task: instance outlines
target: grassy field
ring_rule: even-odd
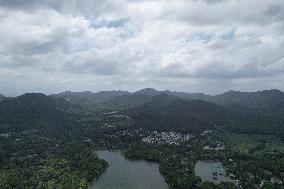
[[[262,151],[270,152],[275,151],[284,152],[284,143],[282,143],[280,139],[272,135],[256,135],[240,134],[236,134],[228,133],[224,135],[224,138],[227,144],[233,148],[234,150],[239,151],[243,153],[249,153],[250,150],[256,149],[255,153]],[[260,147],[263,146],[263,148]]]

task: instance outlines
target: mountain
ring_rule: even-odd
[[[123,109],[135,107],[141,105],[150,101],[151,97],[151,96],[146,95],[142,94],[138,94],[134,93],[134,94],[118,96],[113,98],[110,100],[105,102],[105,104],[114,108]]]
[[[191,93],[171,91],[167,90],[163,91],[158,91],[152,88],[146,88],[132,93],[125,91],[104,91],[93,93],[88,91],[82,92],[70,92],[70,91],[52,95],[52,96],[66,99],[67,100],[74,104],[77,104],[90,106],[99,104],[111,108],[128,108],[140,105],[149,101],[149,97],[153,97],[161,94],[165,94],[181,98],[187,100],[200,100],[220,105],[233,105],[242,106],[247,108],[251,108],[255,109],[259,111],[270,112],[274,112],[278,114],[284,112],[284,94],[282,91],[274,89],[270,90],[266,90],[255,92],[247,92],[229,91],[219,95],[212,96],[201,93]]]
[[[189,95],[191,96],[190,97],[194,100],[201,100],[210,102],[210,100],[212,97],[212,96],[204,94],[205,93],[193,93]]]
[[[161,92],[156,90],[152,88],[146,88],[135,92],[135,94],[137,94],[149,96],[154,96],[160,94]]]
[[[6,99],[7,97],[1,94],[0,95],[0,101]]]
[[[182,92],[175,92],[174,90],[174,92],[167,90],[163,91],[159,91],[152,88],[146,88],[135,92],[134,94],[138,94],[148,96],[152,96],[150,97],[155,96],[161,94],[166,94],[178,97],[184,99],[188,100],[192,100],[191,94],[190,93]]]
[[[89,91],[80,92],[76,92],[66,91],[61,93],[55,94],[50,95],[52,96],[64,98],[67,97],[65,98],[71,97],[69,98],[75,97],[79,98],[88,99],[92,97],[93,93]]]
[[[284,92],[281,91],[276,89],[272,89],[270,90],[266,90],[255,92],[249,92],[229,91],[219,95],[214,96],[208,95],[201,93],[192,93],[180,92],[162,91],[165,93],[176,96],[183,99],[190,100],[201,100],[217,104],[224,105],[233,105],[231,104],[237,105],[244,106],[248,108],[263,109],[261,110],[272,111],[284,111]]]
[[[222,94],[213,96],[204,94],[205,93],[192,93],[180,92],[162,91],[162,92],[167,94],[176,96],[183,99],[190,100],[201,100],[221,105],[234,105],[245,106],[243,107],[258,109],[268,111],[284,111],[284,92],[281,91],[276,89],[272,89],[270,90],[266,90],[255,92],[249,92],[229,91]]]
[[[65,92],[64,92],[56,94],[52,94],[51,96],[59,98],[61,98],[65,99],[70,102],[75,104],[84,102],[91,101],[93,97],[93,93],[89,91],[79,92],[75,92],[67,91]]]
[[[72,92],[68,91],[61,93],[50,95],[54,97],[63,98],[75,104],[86,104],[90,103],[92,104],[101,103],[110,100],[115,97],[125,95],[127,95],[132,94],[126,91],[119,91],[121,90],[115,91],[102,91],[95,93],[93,93],[89,91],[81,92]]]
[[[160,92],[163,93],[174,96],[178,97],[182,99],[189,100],[193,100],[192,95],[192,94],[184,92],[175,92],[174,90],[174,92],[168,90]]]
[[[165,94],[187,100],[200,100],[220,105],[224,105],[232,107],[233,105],[248,108],[254,109],[256,111],[261,111],[265,113],[272,114],[275,116],[280,116],[284,111],[284,94],[282,91],[274,89],[270,90],[266,90],[255,92],[247,92],[229,91],[219,95],[212,96],[201,93],[192,93],[169,91],[170,90],[162,91],[158,91],[152,88],[146,88],[133,93],[125,91],[102,91],[97,93],[93,93],[88,91],[84,92],[66,92],[53,95],[52,96],[63,98],[69,101],[74,104],[77,104],[91,106],[100,104],[104,107],[111,108],[129,108],[141,105],[149,101],[149,97],[153,97],[161,94]]]
[[[94,100],[95,98],[97,102],[103,102],[108,101],[114,98],[115,97],[126,95],[130,95],[131,93],[127,91],[115,90],[111,91],[102,91],[94,94]]]
[[[200,93],[191,94],[182,92],[160,91],[148,88],[132,93],[124,91],[104,91],[96,93],[88,92],[66,92],[48,96],[43,94],[33,93],[25,94],[15,98],[10,98],[0,101],[0,130],[12,129],[41,128],[71,128],[67,126],[76,123],[75,117],[86,113],[93,112],[92,108],[99,105],[104,108],[93,108],[97,111],[119,109],[131,117],[135,125],[153,129],[199,131],[216,127],[221,128],[225,127],[236,132],[250,133],[271,134],[284,133],[284,96],[282,91],[276,90],[268,90],[256,92],[242,92],[230,91],[220,95],[211,96]],[[90,106],[87,108],[83,108],[75,104],[84,104]]]
[[[201,100],[187,100],[179,98],[175,96],[164,93],[151,97],[151,100],[139,106],[131,108],[125,112],[132,118],[137,127],[155,130],[176,130],[198,132],[202,131],[205,129],[212,129],[216,128],[221,129],[227,129],[239,133],[244,133],[273,134],[283,136],[284,134],[284,124],[283,111],[271,111],[267,112],[245,106],[242,106],[238,104],[225,104],[225,105],[208,102]]]
[[[199,100],[190,101],[179,98],[175,96],[163,93],[155,96],[147,103],[129,110],[128,111],[129,116],[134,120],[139,127],[146,127],[152,129],[171,130],[175,129],[187,131],[200,131],[224,125],[225,121],[224,117],[225,118],[228,114],[228,110],[221,106],[203,101]]]
[[[270,90],[266,90],[255,92],[245,92],[229,91],[223,94],[214,96],[208,99],[208,101],[220,104],[237,104],[243,106],[245,106],[251,108],[255,108],[270,111],[284,111],[284,92],[283,92],[279,90],[274,89]]]
[[[72,123],[72,106],[68,101],[61,99],[56,98],[42,94],[38,93],[28,93],[15,98],[8,99],[0,102],[0,128],[3,132],[7,130],[11,131],[35,128],[37,129],[48,128],[46,129],[56,128],[62,128],[66,127]]]

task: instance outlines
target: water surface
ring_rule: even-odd
[[[97,151],[99,158],[106,160],[109,164],[109,166],[103,174],[98,178],[96,182],[89,186],[89,189],[169,189],[169,188],[159,171],[159,164],[145,161],[134,161],[128,160],[119,152],[115,152],[104,150],[101,151]]]
[[[204,181],[208,181],[216,183],[225,182],[234,182],[236,185],[237,183],[233,179],[228,176],[226,176],[226,172],[224,168],[222,163],[218,161],[216,162],[212,162],[198,161],[195,166],[195,174],[201,178],[203,182]],[[216,174],[213,174],[214,173]]]

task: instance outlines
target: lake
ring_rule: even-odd
[[[195,174],[201,178],[203,182],[204,181],[208,181],[216,183],[220,183],[221,181],[226,182],[232,182],[236,184],[238,183],[236,182],[228,176],[226,176],[226,172],[224,168],[222,163],[218,161],[216,162],[198,161],[195,166]],[[213,175],[213,172],[215,172],[215,175]]]
[[[116,152],[104,150],[100,150],[102,151],[97,151],[99,158],[105,160],[109,163],[109,167],[106,170],[96,181],[96,182],[90,185],[88,189],[148,189],[152,188],[157,189],[169,189],[169,187],[166,183],[163,176],[159,173],[159,164],[145,161],[134,161],[126,159],[120,152]]]

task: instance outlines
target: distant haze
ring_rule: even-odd
[[[166,90],[190,92],[203,92],[207,94],[220,94],[228,90],[253,91],[276,88],[284,92],[284,0],[278,0],[181,0],[177,1],[159,0],[152,1],[144,0],[140,1],[136,0],[60,0],[0,0],[0,93],[9,96],[14,96],[27,92],[40,92],[48,94],[66,91],[80,91],[125,90],[133,92],[142,88],[150,87],[160,90]]]

